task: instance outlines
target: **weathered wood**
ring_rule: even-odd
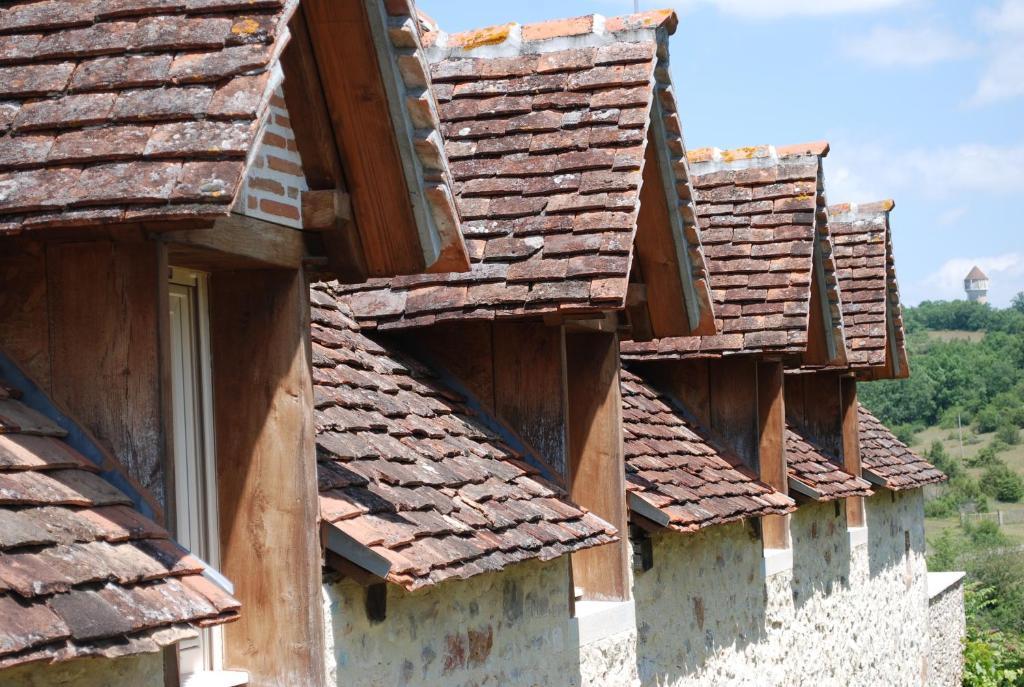
[[[282,65],[286,79],[284,93],[290,118],[298,124],[294,129],[297,148],[302,159],[304,176],[311,190],[345,192],[346,183],[318,68],[311,41],[303,5],[298,8],[289,25],[292,37],[282,56]],[[349,211],[349,219],[338,218],[332,227],[324,227],[324,244],[329,260],[329,267],[343,282],[362,282],[368,274],[360,236]]]
[[[757,363],[754,358],[743,356],[709,361],[711,428],[730,441],[730,448],[752,469],[757,470],[759,445],[757,382]]]
[[[638,217],[638,227],[635,243],[636,258],[641,270],[648,294],[647,303],[652,331],[655,338],[686,335],[691,334],[687,314],[681,267],[678,262],[668,207],[658,165],[656,147],[649,144],[646,149]]]
[[[758,475],[762,481],[782,493],[787,493],[789,484],[785,450],[785,411],[783,366],[778,362],[760,362],[757,367],[758,441]],[[787,548],[789,544],[789,527],[788,516],[773,515],[762,518],[762,538],[765,548]]]
[[[368,272],[372,277],[423,272],[427,263],[413,211],[391,113],[365,5],[362,1],[308,0],[303,6],[336,142],[347,177],[348,189],[352,196]]]
[[[492,346],[493,322],[449,322],[418,330],[398,337],[401,344],[409,350],[418,351],[453,375],[482,405],[488,412],[494,412],[494,355]]]
[[[110,449],[134,480],[153,493],[161,503],[167,502],[163,459],[165,450],[159,341],[162,285],[166,278],[166,261],[161,258],[161,247],[155,243],[94,243],[50,244],[47,249],[47,286],[50,309],[51,397]]]
[[[831,334],[826,327],[818,270],[812,268],[811,292],[808,321],[808,344],[804,359],[805,364],[812,365],[824,365],[828,363],[830,358],[828,348],[828,338]]]
[[[710,429],[712,422],[711,414],[709,360],[694,360],[692,361],[673,361],[642,366],[643,376],[654,381],[656,386],[678,402],[704,426]]]
[[[493,326],[494,412],[504,420],[559,473],[555,476],[564,479],[567,475],[568,462],[564,330],[532,322],[496,322]]]
[[[307,253],[306,240],[302,231],[242,215],[234,214],[216,221],[213,228],[161,233],[153,237],[167,244],[170,263],[175,265],[210,272],[227,270],[281,268],[299,269]]]
[[[803,384],[803,419],[798,425],[814,443],[832,457],[838,460],[843,453],[842,424],[843,420],[842,399],[839,372],[819,372],[812,375],[792,375],[796,377],[804,377]]]
[[[323,686],[324,641],[320,591],[321,578],[312,391],[308,288],[302,271],[227,271],[212,275],[210,287],[211,324],[221,535],[222,572],[235,583],[235,594],[245,609],[239,621],[225,628],[225,667],[248,670],[252,686],[302,685]]]
[[[844,377],[840,380],[842,401],[842,450],[843,466],[846,471],[859,477],[862,471],[859,437],[859,420],[858,416],[856,379],[852,377]],[[852,497],[846,499],[847,520],[849,527],[860,527],[866,525],[865,502],[863,497]]]
[[[44,244],[32,241],[11,239],[0,243],[0,348],[23,368],[44,389],[48,391],[50,386],[50,362],[49,329],[47,313],[46,264]]]
[[[572,554],[573,583],[584,590],[584,598],[598,600],[623,600],[629,598],[629,548],[622,429],[622,406],[619,378],[618,337],[614,334],[569,334],[565,340],[568,402],[570,474],[569,487],[571,499],[617,527],[621,538],[619,542]]]

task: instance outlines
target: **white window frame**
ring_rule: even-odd
[[[213,409],[207,274],[198,271],[172,267],[168,287],[172,417],[175,508],[175,528],[177,540],[216,570],[220,565],[220,545]],[[213,684],[207,679],[223,669],[223,631],[220,626],[201,630],[198,638],[179,643],[179,669],[183,685]]]

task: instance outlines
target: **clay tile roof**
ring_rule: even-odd
[[[684,419],[670,404],[668,399],[660,395],[634,374],[623,370],[621,380],[623,407],[623,432],[626,468],[626,482],[630,508],[637,514],[671,529],[686,532],[751,517],[789,512],[796,506],[791,499],[767,486],[727,459],[701,434],[701,430]]]
[[[792,426],[786,426],[786,457],[791,491],[802,493],[819,501],[827,501],[854,496],[868,496],[872,494],[871,485],[866,481],[849,473],[826,455],[824,451]]]
[[[314,288],[312,318],[314,374],[321,515],[324,522],[391,565],[385,579],[410,590],[505,567],[525,559],[546,559],[616,540],[614,527],[568,501],[563,491],[543,478],[493,427],[497,425],[425,367],[409,357],[375,342],[360,332],[345,304]]]
[[[859,405],[859,434],[863,473],[871,482],[895,491],[918,488],[928,484],[946,481],[948,477],[924,459],[916,455],[903,443],[881,422],[864,407]]]
[[[436,30],[426,34],[434,95],[440,103],[440,116],[472,270],[464,274],[437,274],[372,281],[345,289],[356,318],[363,326],[385,328],[424,325],[442,319],[483,319],[624,308],[638,221],[640,190],[649,132],[657,140],[664,162],[657,167],[666,188],[673,189],[670,208],[673,242],[689,301],[711,327],[710,295],[688,182],[688,167],[675,100],[668,74],[667,37],[676,24],[671,11],[610,18],[594,15],[528,25],[511,24],[450,35]]]
[[[169,538],[168,533],[134,509],[128,497],[103,479],[96,466],[64,441],[65,431],[45,416],[25,405],[11,388],[0,383],[0,669],[33,661],[56,661],[85,656],[113,656],[149,652],[195,634],[194,628],[235,620],[239,604],[202,575],[205,566]]]
[[[672,359],[713,356],[725,353],[764,353],[803,354],[808,346],[815,250],[820,254],[828,318],[825,324],[838,360],[845,360],[842,320],[823,181],[822,159],[828,152],[828,143],[821,142],[782,147],[762,146],[725,150],[707,148],[689,151],[690,177],[695,188],[702,243],[708,264],[718,335],[699,337],[675,337],[649,342],[624,342],[623,355],[635,360]]]
[[[891,199],[867,204],[846,204],[830,206],[829,211],[848,347],[848,366],[873,378],[903,378],[910,375],[892,242],[890,214],[895,204]],[[892,359],[897,363],[891,370],[887,367]]]
[[[973,266],[969,273],[966,275],[965,280],[987,280],[988,278],[986,274],[977,266]]]
[[[242,180],[246,157],[254,143],[280,72],[277,59],[288,39],[287,22],[298,0],[166,0],[112,0],[108,1],[44,0],[6,4],[0,11],[0,235],[34,228],[134,221],[139,218],[207,218],[226,214]]]

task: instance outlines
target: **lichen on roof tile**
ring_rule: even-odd
[[[126,205],[141,202],[164,207],[153,216],[169,219],[208,219],[227,214],[241,184],[239,175],[221,176],[222,192],[193,197],[135,192],[140,169],[152,155],[175,161],[178,175],[185,171],[181,164],[198,158],[232,160],[241,168],[257,139],[275,79],[265,78],[280,71],[277,60],[289,38],[287,23],[298,0],[254,2],[199,1],[164,3],[115,1],[102,3],[49,0],[22,3],[0,10],[0,105],[0,150],[15,146],[25,150],[19,157],[0,156],[0,198],[0,218],[7,234],[36,227],[79,226],[81,220],[69,206],[121,206],[116,222],[126,219]],[[49,173],[70,162],[84,166],[81,178],[91,181],[82,194],[67,195],[60,177]],[[106,167],[112,188],[124,193],[93,193],[91,167],[117,161],[124,164]],[[10,199],[10,193],[41,182],[53,200],[44,204]],[[42,136],[65,142],[45,155],[34,155],[33,141]],[[99,142],[91,148],[67,148],[71,138],[86,131]],[[122,138],[126,125],[144,122],[156,127],[131,130],[146,139]],[[186,134],[191,128],[216,144],[200,146]],[[166,136],[168,127],[180,130],[181,136]],[[224,137],[210,127],[220,127],[232,134]],[[47,212],[45,223],[35,220],[40,212]],[[191,168],[190,184],[194,185],[196,168]],[[167,189],[179,179],[167,178]],[[7,122],[4,112],[15,115]]]
[[[688,152],[690,177],[696,190],[696,204],[702,244],[707,259],[718,334],[713,336],[676,338],[622,344],[624,357],[637,360],[674,359],[715,356],[727,353],[767,353],[801,355],[808,349],[815,261],[820,260],[828,335],[835,345],[837,358],[843,361],[845,348],[839,286],[835,274],[832,239],[826,209],[822,157],[828,153],[828,144],[821,142],[782,147],[758,146],[726,150],[703,148]]]
[[[949,478],[926,460],[915,454],[880,421],[861,404],[858,409],[859,435],[863,470],[871,476],[872,480],[893,491],[919,488],[929,484],[945,481]]]
[[[374,341],[360,331],[345,300],[331,296],[321,284],[312,290],[313,375],[321,516],[325,522],[391,562],[387,580],[411,590],[502,568],[521,560],[550,558],[616,540],[614,527],[571,503],[562,490],[542,477],[521,451],[514,448],[476,406],[449,387],[435,372],[394,347]]]
[[[678,206],[684,235],[679,237],[698,308],[711,312],[706,270],[687,180],[687,164],[676,105],[668,78],[666,39],[674,26],[674,15],[657,12],[613,20],[594,15],[523,26],[516,24],[451,35],[436,31],[426,37],[434,94],[439,102],[441,125],[471,263],[470,286],[504,282],[509,288],[476,289],[467,300],[459,293],[465,280],[442,274],[416,283],[376,280],[345,288],[358,321],[366,327],[399,327],[428,324],[437,318],[466,319],[537,315],[549,312],[592,312],[623,307],[637,225],[640,180],[652,117],[658,115],[657,129],[666,131],[665,154],[670,157],[671,188],[679,188]],[[405,294],[404,306],[397,312],[378,313],[362,304],[381,301],[382,294]],[[494,278],[498,266],[505,272]]]
[[[196,628],[227,622],[238,618],[239,603],[201,576],[206,566],[172,540],[168,532],[135,510],[127,496],[102,478],[97,467],[63,439],[67,432],[44,415],[23,404],[17,390],[0,384],[0,669],[36,661],[60,661],[83,656],[117,656],[154,651],[196,633]]]

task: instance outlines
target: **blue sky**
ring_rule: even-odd
[[[825,167],[829,202],[868,201],[894,197],[893,230],[902,295],[906,303],[962,297],[962,277],[977,262],[992,278],[991,301],[1002,308],[1024,283],[1024,0],[640,0],[641,10],[672,6],[680,12],[680,25],[671,43],[673,77],[688,147],[784,144],[826,139],[833,145]],[[450,32],[513,21],[522,23],[592,13],[611,15],[632,12],[633,0],[532,0],[500,3],[477,0],[419,0],[418,5]]]

